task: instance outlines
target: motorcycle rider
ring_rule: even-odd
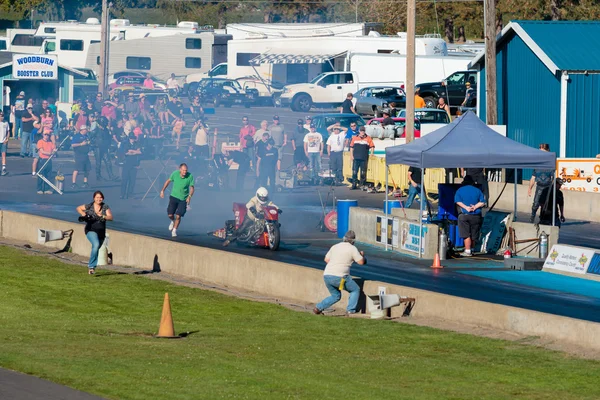
[[[257,191],[255,196],[251,198],[249,202],[246,205],[247,212],[243,222],[233,234],[233,238],[226,240],[223,244],[223,246],[227,246],[242,236],[247,233],[248,229],[251,228],[257,219],[264,219],[264,207],[271,206],[278,208],[273,202],[269,200],[269,194],[267,189],[261,186]]]

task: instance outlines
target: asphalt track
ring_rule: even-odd
[[[0,177],[0,208],[76,222],[75,207],[90,201],[93,190],[103,190],[115,216],[115,221],[109,225],[110,229],[125,231],[201,246],[284,262],[322,270],[324,266],[323,258],[329,247],[338,240],[334,234],[316,229],[322,212],[319,191],[328,209],[332,208],[332,197],[357,199],[360,206],[382,208],[384,195],[353,191],[341,186],[331,193],[327,187],[301,187],[288,192],[273,195],[273,199],[284,211],[281,217],[282,229],[282,246],[278,252],[232,245],[224,250],[219,240],[206,234],[207,231],[222,227],[225,220],[232,218],[231,206],[234,201],[246,201],[252,194],[252,179],[248,177],[246,189],[243,193],[228,191],[218,193],[199,188],[192,202],[192,208],[185,217],[179,230],[179,238],[172,239],[167,229],[166,200],[158,198],[154,189],[143,202],[142,197],[162,167],[156,162],[144,162],[138,176],[135,199],[119,200],[119,183],[96,182],[92,172],[90,179],[90,189],[66,190],[64,195],[36,195],[35,181],[31,176],[31,160],[18,158],[17,141],[11,141],[8,162],[9,176]],[[368,255],[369,265],[353,268],[353,274],[365,279],[376,280],[478,300],[518,307],[591,321],[600,322],[600,298],[564,292],[557,289],[469,275],[464,271],[499,271],[503,269],[500,262],[479,260],[448,260],[444,270],[431,270],[428,262],[402,256],[370,246],[359,245]],[[46,381],[13,373],[0,369],[0,398],[15,399],[75,399],[96,398],[77,392],[70,393],[68,388],[48,388]],[[219,109],[216,116],[210,117],[209,123],[223,134],[236,136],[242,115],[248,115],[257,126],[263,118],[269,120],[277,113],[286,127],[292,128],[301,114],[279,109],[263,108],[250,110],[233,108],[227,110]],[[583,221],[568,221],[561,231],[561,243],[600,248],[600,225]],[[53,165],[66,174],[68,183],[73,165],[70,152],[62,152]],[[169,174],[177,167],[173,162],[166,170]],[[290,164],[290,154],[284,160],[284,166]],[[158,188],[164,181],[164,175],[158,179]],[[3,390],[10,390],[5,397]]]

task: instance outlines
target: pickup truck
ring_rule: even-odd
[[[460,107],[466,96],[466,83],[470,82],[473,95],[470,102],[464,107],[476,107],[477,71],[457,71],[449,76],[441,82],[422,83],[415,86],[419,89],[419,94],[424,100],[427,108],[436,108],[440,97],[444,98],[454,113]]]
[[[400,87],[403,82],[361,82],[356,72],[327,72],[321,74],[314,78],[311,82],[288,85],[283,88],[283,91],[276,102],[283,107],[289,106],[293,111],[307,112],[314,107],[324,108],[329,107],[338,107],[345,100],[347,93],[355,93],[362,88],[375,85],[387,86],[387,85]]]
[[[228,69],[227,63],[221,63],[216,65],[210,70],[208,72],[191,74],[187,75],[184,82],[183,89],[184,93],[188,93],[190,97],[196,94],[198,87],[199,82],[204,79],[211,78],[226,78]]]

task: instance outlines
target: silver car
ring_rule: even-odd
[[[396,87],[382,86],[380,87],[370,87],[364,88],[355,93],[354,96],[356,100],[355,111],[361,115],[372,115],[376,117],[380,115],[384,109],[389,108],[389,104],[393,102],[396,104],[396,108],[405,108],[406,96],[403,89]]]

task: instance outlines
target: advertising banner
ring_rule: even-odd
[[[419,254],[419,247],[421,247],[421,253],[425,253],[425,234],[428,230],[428,226],[423,226],[423,230],[424,231],[420,232],[420,226],[418,223],[414,223],[403,221],[400,228],[400,249],[418,254]]]
[[[552,269],[575,274],[584,274],[586,273],[591,262],[594,257],[595,251],[590,249],[576,247],[563,245],[554,245],[551,250],[544,264],[544,269]]]
[[[22,54],[13,54],[13,64],[12,75],[14,79],[47,80],[54,80],[58,79],[58,64],[56,55],[44,55]]]
[[[567,190],[587,192],[600,193],[600,159],[592,158],[590,159],[557,159],[557,177],[563,180],[562,190]]]
[[[387,244],[393,247],[398,247],[398,226],[399,222],[398,219],[392,218],[387,218],[384,216],[377,216],[376,231],[376,242],[383,244]]]

